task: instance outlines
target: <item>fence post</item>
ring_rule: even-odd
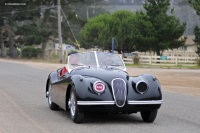
[[[178,64],[178,57],[176,55],[176,67]]]
[[[150,56],[150,65],[152,65],[152,56]]]

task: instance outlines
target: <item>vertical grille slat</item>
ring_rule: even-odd
[[[118,107],[123,107],[125,105],[127,92],[126,85],[126,83],[123,79],[119,78],[115,78],[114,80],[113,78],[111,85],[112,83],[112,89],[115,102]]]

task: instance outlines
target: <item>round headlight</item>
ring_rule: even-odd
[[[105,85],[100,81],[98,81],[94,83],[93,86],[94,91],[99,94],[100,93],[102,93],[105,89]]]
[[[147,82],[142,81],[138,81],[136,84],[136,89],[140,94],[144,94],[148,89],[148,87],[146,83]]]

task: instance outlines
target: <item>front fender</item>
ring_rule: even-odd
[[[157,78],[156,79],[153,75],[147,74],[143,74],[145,75],[141,75],[136,77],[130,77],[128,84],[128,93],[127,100],[137,100],[135,101],[140,100],[162,100],[162,96],[161,87],[159,82]],[[148,91],[143,94],[138,93],[135,88],[137,83],[138,82],[140,81],[142,81],[146,82],[146,83],[148,87]]]
[[[54,71],[50,73],[47,79],[46,84],[46,97],[48,97],[47,93],[48,91],[49,82],[54,83],[58,81],[57,73],[58,72]]]
[[[104,101],[102,100],[107,101],[113,101],[113,97],[112,93],[111,89],[112,90],[110,85],[100,79],[92,77],[86,77],[79,75],[74,75],[70,78],[72,79],[72,83],[74,86],[75,91],[77,98],[78,101]],[[96,81],[100,81],[104,83],[105,87],[105,91],[99,95],[93,90],[93,85]]]

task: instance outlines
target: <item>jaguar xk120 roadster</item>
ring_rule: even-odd
[[[51,110],[57,110],[59,107],[65,110],[69,110],[70,115],[73,122],[78,123],[83,122],[85,113],[93,112],[97,113],[135,113],[140,112],[142,118],[144,122],[148,122],[150,123],[154,121],[157,115],[158,110],[163,102],[162,97],[161,87],[159,81],[155,76],[147,74],[142,75],[138,76],[131,76],[126,72],[126,68],[124,63],[122,59],[119,55],[111,53],[102,52],[98,52],[94,52],[76,53],[68,55],[67,63],[66,66],[50,73],[47,80],[46,87],[46,96],[48,99],[48,104]]]

